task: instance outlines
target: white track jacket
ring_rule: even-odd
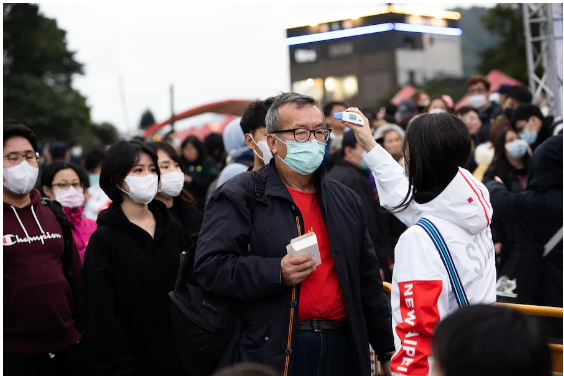
[[[424,228],[415,224],[422,218],[429,220],[441,234],[451,255],[451,261],[456,269],[470,305],[480,304],[493,305],[496,300],[496,283],[495,256],[490,227],[493,210],[489,201],[489,193],[483,184],[477,180],[467,170],[460,168],[457,175],[439,196],[425,204],[418,204],[414,200],[406,210],[396,215],[408,228],[400,238],[395,248],[395,265],[393,275],[391,300],[392,310],[392,328],[394,333],[396,352],[391,362],[392,374],[397,375],[428,375],[432,369],[431,337],[438,322],[459,308],[446,267],[448,261],[443,261],[437,247]],[[378,144],[365,158],[366,163],[374,175],[381,204],[385,209],[391,209],[401,202],[408,191],[408,180],[403,174],[403,168]]]

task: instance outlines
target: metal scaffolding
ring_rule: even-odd
[[[545,90],[547,102],[551,114],[558,116],[563,116],[563,101],[562,87],[563,83],[562,72],[562,25],[563,3],[528,3],[522,5],[529,80],[529,84],[535,98],[539,98],[540,91]]]

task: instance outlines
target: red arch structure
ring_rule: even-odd
[[[242,116],[244,111],[252,101],[250,100],[225,100],[223,101],[215,102],[199,106],[185,111],[175,115],[174,117],[175,121],[184,119],[206,113],[216,113],[235,116]],[[153,124],[146,129],[143,135],[144,139],[153,136],[157,131],[171,122],[171,118],[170,118],[162,122]]]

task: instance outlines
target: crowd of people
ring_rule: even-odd
[[[384,375],[550,375],[548,340],[562,340],[562,320],[538,321],[494,304],[501,300],[562,308],[562,119],[550,115],[544,102],[538,107],[527,87],[502,85],[492,96],[488,79],[475,75],[466,82],[470,105],[455,109],[451,97],[420,92],[396,106],[389,104],[373,116],[340,101],[320,105],[313,97],[287,92],[251,103],[242,115],[228,125],[222,135],[210,134],[203,141],[193,135],[181,141],[170,131],[159,141],[137,138],[84,150],[80,142],[49,142],[41,146],[30,128],[13,120],[4,120],[4,372],[8,375],[206,375],[220,375],[370,375],[369,347],[376,353]],[[305,237],[320,255],[292,254],[287,247]],[[337,120],[335,112],[352,111],[364,120],[364,126]],[[392,282],[392,295],[387,298],[382,281]]]

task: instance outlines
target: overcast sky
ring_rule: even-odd
[[[334,4],[131,4],[41,4],[40,8],[46,16],[57,19],[59,27],[67,31],[67,40],[70,50],[77,51],[76,58],[85,65],[85,75],[75,77],[74,84],[88,99],[94,122],[110,121],[125,133],[129,125],[136,128],[143,110],[150,107],[158,122],[170,117],[169,86],[173,82],[175,93],[175,111],[179,112],[201,104],[224,99],[251,99],[268,97],[279,91],[290,89],[288,48],[285,44],[285,28],[302,21],[345,18],[354,13],[367,14],[383,4],[346,4],[342,3]],[[127,120],[121,103],[119,85],[120,77],[124,86]],[[426,4],[423,9],[447,9],[445,4]],[[450,3],[449,7],[466,6],[460,3]]]

